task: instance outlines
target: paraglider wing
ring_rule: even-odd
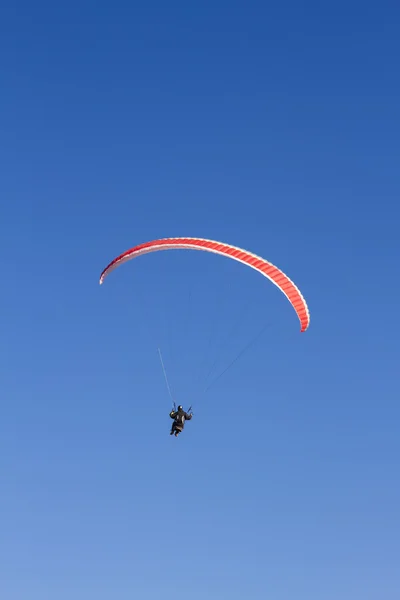
[[[128,250],[116,258],[105,268],[100,277],[100,284],[102,284],[109,273],[122,264],[143,254],[162,250],[181,249],[203,250],[231,258],[251,267],[261,273],[276,285],[286,296],[296,312],[300,322],[302,333],[308,328],[310,321],[310,314],[305,300],[296,285],[278,268],[266,260],[246,250],[221,242],[198,238],[180,238],[167,238],[155,240],[138,245]]]

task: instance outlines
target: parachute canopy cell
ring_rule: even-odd
[[[266,277],[279,288],[288,299],[296,312],[300,322],[302,332],[306,331],[310,322],[309,310],[305,300],[296,285],[278,268],[266,260],[246,250],[221,242],[201,238],[180,237],[176,238],[164,238],[143,243],[128,250],[117,257],[102,271],[100,278],[100,285],[104,282],[105,278],[116,268],[122,264],[141,255],[162,250],[180,249],[203,250],[231,258],[253,268]]]

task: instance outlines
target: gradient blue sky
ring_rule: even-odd
[[[5,3],[0,15],[0,244],[2,248],[0,458],[0,596],[6,600],[161,599],[396,600],[400,597],[399,370],[400,147],[399,2],[204,2],[55,2]],[[124,266],[99,287],[98,276],[109,260],[132,245],[161,236],[206,236],[246,247],[279,265],[301,288],[311,308],[311,327],[300,335],[296,315],[283,295],[256,272],[220,257],[191,252],[158,253]],[[195,416],[179,440],[169,438],[169,400],[157,354],[160,343],[174,392],[184,404],[194,401]],[[213,358],[218,358],[217,376],[265,323],[270,327],[205,395],[201,393]]]

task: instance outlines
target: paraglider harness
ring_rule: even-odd
[[[183,411],[184,415],[181,415],[179,410],[177,411],[175,402],[173,402],[173,407],[170,413],[170,417],[174,419],[173,423],[171,427],[170,435],[175,434],[176,438],[180,432],[181,433],[184,427],[184,422],[187,417],[191,420],[192,414],[192,406],[189,407],[187,412]]]

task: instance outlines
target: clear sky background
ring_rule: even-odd
[[[167,599],[217,600],[397,600],[400,596],[400,383],[399,315],[400,194],[400,8],[398,2],[160,2],[38,2],[3,3],[0,14],[0,213],[2,268],[0,303],[0,596],[6,600]],[[301,335],[295,312],[279,290],[251,269],[217,256],[192,252],[158,252],[123,266],[99,287],[99,274],[112,258],[135,244],[162,236],[211,237],[250,249],[281,267],[300,287],[310,306],[311,328]],[[186,407],[193,401],[194,417],[178,440],[168,435],[170,402],[157,352],[160,344],[173,392]],[[215,379],[252,339],[254,343],[220,379]]]

